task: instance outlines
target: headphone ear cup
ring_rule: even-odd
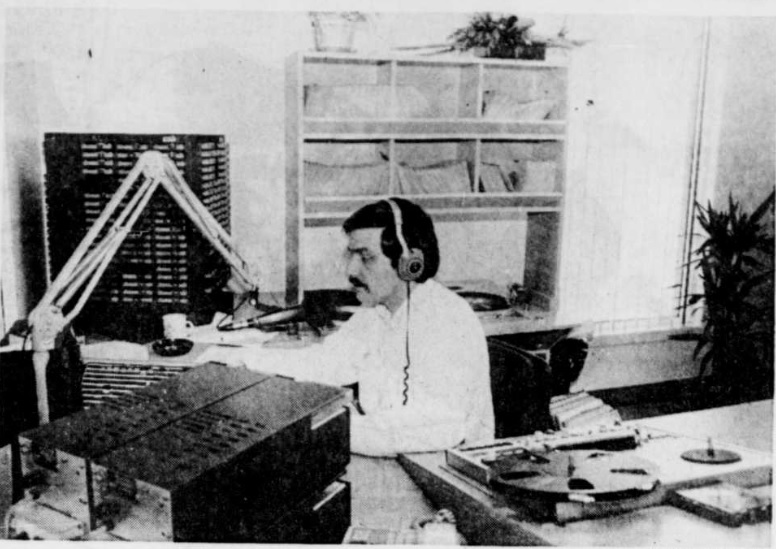
[[[411,281],[415,281],[422,276],[425,269],[425,265],[423,252],[419,249],[413,248],[406,254],[400,257],[398,265],[398,275],[401,280],[409,282]]]

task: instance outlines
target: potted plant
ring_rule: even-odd
[[[763,221],[764,214],[774,206],[774,192],[750,215],[742,211],[739,204],[729,197],[727,209],[716,209],[709,204],[705,207],[696,203],[697,219],[707,237],[694,252],[695,259],[691,262],[699,272],[704,292],[689,295],[688,306],[703,304],[704,326],[694,353],[695,358],[700,357],[699,379],[703,386],[722,397],[738,397],[772,391],[773,361],[773,262],[774,240]],[[709,376],[704,377],[710,366]]]
[[[544,59],[546,44],[540,41],[535,41],[531,35],[530,28],[536,23],[531,19],[508,15],[500,17],[494,17],[489,13],[478,13],[473,16],[468,25],[457,30],[448,37],[453,43],[452,48],[461,51],[473,50],[475,54],[485,57],[495,58]]]

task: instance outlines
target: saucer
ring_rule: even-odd
[[[181,356],[189,352],[193,346],[193,341],[186,339],[168,339],[155,340],[152,344],[153,351],[160,356],[169,357]]]

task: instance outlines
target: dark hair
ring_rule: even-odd
[[[435,276],[438,270],[440,262],[439,248],[432,220],[428,214],[417,204],[401,198],[390,198],[401,210],[402,217],[404,238],[408,247],[418,249],[424,254],[424,269],[417,282],[423,282]],[[347,234],[359,229],[372,228],[383,228],[381,239],[381,247],[383,254],[391,260],[391,264],[394,268],[398,268],[398,261],[402,253],[401,245],[396,236],[395,223],[393,211],[387,201],[383,200],[362,207],[350,216],[343,224],[343,229]]]

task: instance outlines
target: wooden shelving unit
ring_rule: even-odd
[[[362,205],[390,196],[403,196],[422,205],[436,221],[463,223],[473,221],[526,220],[527,228],[522,243],[526,260],[522,283],[528,295],[541,296],[533,305],[550,313],[554,309],[560,223],[565,182],[567,67],[547,62],[389,56],[366,56],[301,52],[290,56],[287,62],[286,196],[287,200],[286,295],[288,303],[298,303],[303,289],[311,289],[314,283],[302,276],[303,236],[306,229],[340,226],[346,217]]]

